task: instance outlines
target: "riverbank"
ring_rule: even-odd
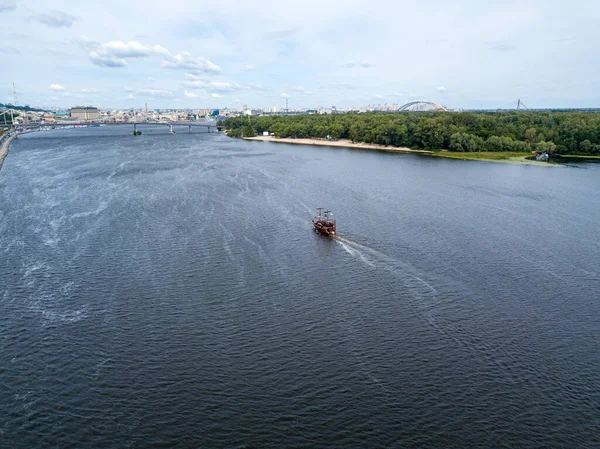
[[[279,138],[271,136],[244,137],[243,140],[265,141],[279,143],[286,143],[302,145],[310,145],[336,147],[370,150],[401,153],[416,153],[436,157],[465,160],[472,160],[530,165],[537,165],[548,166],[557,165],[551,163],[526,159],[527,157],[531,157],[531,153],[499,152],[461,152],[439,151],[417,150],[401,147],[386,146],[374,144],[362,143],[356,143],[346,139],[342,139],[334,141],[306,138]]]
[[[12,135],[4,140],[0,145],[0,168],[1,170],[4,160],[8,153],[10,144],[16,137],[16,135]]]
[[[430,154],[434,152],[425,150],[414,150],[409,148],[388,146],[364,143],[356,143],[346,139],[342,139],[333,141],[324,140],[309,138],[279,138],[271,136],[258,136],[254,137],[244,137],[243,140],[265,141],[269,142],[294,144],[303,145],[309,145],[335,147],[358,149],[374,150],[387,152],[406,153],[411,153]]]
[[[430,156],[464,160],[473,160],[491,162],[497,162],[528,165],[551,166],[557,166],[558,164],[552,162],[536,161],[528,158],[532,157],[532,153],[500,152],[459,152],[441,151],[430,154]]]

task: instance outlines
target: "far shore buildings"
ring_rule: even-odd
[[[70,109],[70,114],[71,118],[81,120],[97,120],[99,117],[99,112],[97,108],[93,107],[75,107]]]

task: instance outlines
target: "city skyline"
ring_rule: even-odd
[[[520,98],[532,108],[599,107],[600,99],[592,78],[599,68],[597,44],[600,33],[595,25],[600,17],[600,5],[591,1],[576,1],[567,6],[554,1],[510,1],[497,5],[485,5],[469,0],[450,5],[439,1],[419,2],[381,2],[375,5],[352,1],[304,2],[300,6],[261,1],[250,4],[189,4],[178,1],[151,5],[135,1],[126,3],[104,2],[100,5],[56,0],[51,7],[39,1],[0,0],[0,21],[5,31],[1,56],[4,73],[0,82],[0,102],[13,102],[12,82],[16,83],[19,104],[65,107],[86,104],[107,108],[141,108],[146,102],[153,108],[240,108],[244,104],[259,108],[285,105],[287,99],[291,108],[363,107],[374,104],[403,104],[416,99],[430,100],[454,108],[499,108]]]

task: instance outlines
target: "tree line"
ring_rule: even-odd
[[[351,141],[437,151],[476,152],[481,151],[500,152],[524,152],[535,151],[562,154],[600,155],[600,112],[562,111],[511,111],[507,112],[436,112],[358,113],[327,115],[270,116],[229,118],[219,123],[233,137],[251,137],[266,131],[278,137],[347,139]]]
[[[9,103],[3,104],[5,103],[0,103],[0,108],[4,108],[23,111],[28,112],[47,112],[44,110],[31,107],[29,105],[21,106],[16,106]]]

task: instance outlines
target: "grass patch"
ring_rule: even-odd
[[[461,152],[439,151],[431,154],[431,156],[457,159],[476,160],[508,161],[518,161],[525,160],[526,157],[529,157],[533,154],[529,153],[507,152]]]
[[[586,155],[570,155],[566,154],[559,157],[562,159],[583,159],[581,160],[589,159],[593,159],[600,160],[600,156]]]

